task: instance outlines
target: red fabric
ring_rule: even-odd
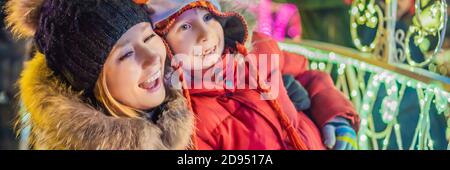
[[[193,109],[197,117],[196,128],[197,126],[197,134],[198,149],[202,150],[206,149],[223,150],[266,150],[293,149],[290,141],[285,130],[280,123],[277,115],[266,100],[261,100],[260,94],[257,90],[249,89],[215,89],[211,90],[205,89],[191,89],[190,92],[192,101]],[[334,116],[339,115],[349,118],[357,122],[356,114],[348,103],[348,101],[334,101],[331,103],[332,100],[343,100],[339,92],[335,89],[329,89],[333,82],[327,82],[325,75],[303,70],[308,63],[303,57],[294,56],[298,58],[302,58],[303,66],[295,64],[287,64],[285,57],[278,47],[277,42],[264,34],[255,33],[253,36],[253,48],[251,54],[271,54],[275,53],[280,55],[280,66],[267,71],[275,75],[273,81],[278,81],[280,84],[271,88],[280,90],[277,99],[281,104],[283,112],[287,114],[294,127],[298,130],[302,139],[307,144],[309,149],[320,150],[325,148],[323,144],[319,128],[316,123],[321,126],[328,120]],[[308,115],[302,112],[297,112],[294,106],[290,100],[284,87],[279,70],[280,67],[284,69],[280,71],[294,74],[305,84],[308,90],[313,96],[313,107]],[[298,70],[286,66],[296,66]],[[325,93],[337,96],[324,96]],[[248,68],[246,68],[246,72],[245,76],[248,76]],[[345,104],[342,110],[339,104]]]
[[[410,1],[411,5],[409,10],[409,14],[411,15],[414,15],[415,11],[415,7],[414,3],[415,5],[415,0],[410,0],[411,2]]]
[[[353,1],[354,0],[344,0],[344,3],[347,5],[351,5]]]

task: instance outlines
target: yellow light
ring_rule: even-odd
[[[351,93],[352,96],[355,97],[357,96],[357,91],[355,90],[354,89]]]
[[[323,63],[319,63],[319,68],[320,70],[324,70],[326,65]]]
[[[400,125],[399,124],[395,124],[394,127],[397,131],[398,130],[400,129]]]
[[[313,62],[311,65],[311,69],[314,70],[318,69],[317,68],[317,63]]]
[[[364,110],[367,111],[368,111],[370,106],[368,104],[364,104],[363,107]]]
[[[363,142],[367,141],[367,136],[365,135],[361,135],[360,137],[360,141]]]
[[[361,125],[364,126],[366,126],[368,123],[366,119],[362,119],[361,121]]]

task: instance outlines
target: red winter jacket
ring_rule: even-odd
[[[196,128],[197,148],[203,150],[209,149],[220,150],[277,150],[294,149],[288,137],[286,131],[282,126],[275,112],[267,101],[260,98],[260,94],[257,90],[249,89],[237,89],[233,90],[223,89],[191,89],[190,91],[193,109],[197,117]],[[350,120],[355,130],[359,128],[359,118],[351,104],[334,86],[333,82],[328,74],[316,71],[307,71],[307,60],[302,56],[281,51],[278,46],[277,42],[264,34],[254,33],[253,38],[253,48],[250,54],[270,54],[275,53],[280,55],[280,62],[278,67],[270,72],[276,75],[282,84],[281,74],[291,74],[295,76],[308,91],[312,102],[311,107],[306,113],[297,111],[288,96],[285,88],[283,84],[278,85],[279,93],[277,99],[281,105],[283,111],[289,118],[293,125],[298,131],[301,137],[305,142],[309,149],[318,150],[325,149],[322,140],[320,130],[328,121],[337,116],[341,116]],[[282,73],[278,72],[280,67]]]

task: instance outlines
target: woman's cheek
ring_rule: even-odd
[[[131,64],[125,64],[117,70],[117,74],[120,80],[119,81],[125,82],[130,85],[123,85],[126,86],[130,86],[135,83],[138,83],[141,70],[138,69],[142,68],[137,65]]]

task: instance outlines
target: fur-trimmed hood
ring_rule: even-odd
[[[167,103],[167,110],[162,112],[159,119],[155,123],[143,118],[118,118],[106,115],[101,109],[97,109],[91,105],[82,101],[82,94],[74,91],[67,85],[63,82],[59,80],[47,66],[44,55],[38,53],[32,60],[27,63],[19,81],[20,91],[20,97],[27,112],[29,118],[27,122],[18,127],[30,126],[31,130],[29,138],[31,146],[35,149],[121,149],[129,150],[140,149],[185,149],[190,147],[190,141],[194,125],[194,119],[193,115],[189,110],[183,97],[180,93],[174,90],[169,90],[169,94],[175,94],[175,98]]]

